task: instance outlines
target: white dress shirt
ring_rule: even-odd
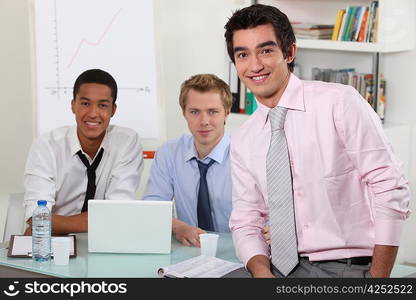
[[[87,186],[87,170],[77,154],[81,148],[75,126],[71,127],[67,126],[58,128],[42,136],[33,144],[29,153],[24,174],[25,198],[25,220],[31,217],[34,209],[37,205],[37,200],[46,200],[53,214],[69,216],[80,213],[83,205]],[[105,136],[100,147],[104,149],[103,157],[96,170],[96,186],[95,199],[135,199],[140,180],[141,173],[143,169],[143,157],[140,136],[132,129],[111,125],[107,129]],[[89,160],[91,165],[92,160],[83,152]]]

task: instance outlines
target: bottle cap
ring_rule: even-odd
[[[46,200],[38,200],[37,202],[38,206],[46,206],[47,202]]]

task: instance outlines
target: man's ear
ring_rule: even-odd
[[[297,47],[295,43],[294,43],[288,47],[287,55],[286,60],[287,63],[291,63],[295,58],[297,53]]]
[[[117,104],[114,103],[112,106],[112,112],[111,117],[113,117],[117,109]]]
[[[71,109],[74,114],[75,114],[74,105],[75,107],[75,102],[74,98],[71,102]]]

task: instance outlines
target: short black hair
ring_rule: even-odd
[[[297,41],[296,40],[291,24],[287,16],[276,7],[262,4],[255,4],[248,7],[235,11],[228,21],[224,28],[226,31],[224,35],[226,40],[227,50],[231,60],[235,63],[234,56],[233,33],[238,30],[249,29],[262,25],[271,24],[273,27],[280,48],[285,58],[290,54],[290,46]],[[288,64],[289,71],[293,71],[294,65],[294,60]]]
[[[85,71],[79,75],[74,84],[73,91],[73,100],[75,100],[77,94],[82,84],[90,83],[94,83],[101,84],[108,86],[111,90],[111,96],[113,100],[113,104],[115,104],[117,96],[117,84],[114,78],[107,72],[100,69],[91,69]]]

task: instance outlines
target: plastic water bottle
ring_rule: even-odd
[[[38,205],[34,211],[32,217],[32,259],[35,261],[40,262],[49,261],[51,254],[51,215],[50,210],[46,207],[47,201],[44,200],[36,201]]]

